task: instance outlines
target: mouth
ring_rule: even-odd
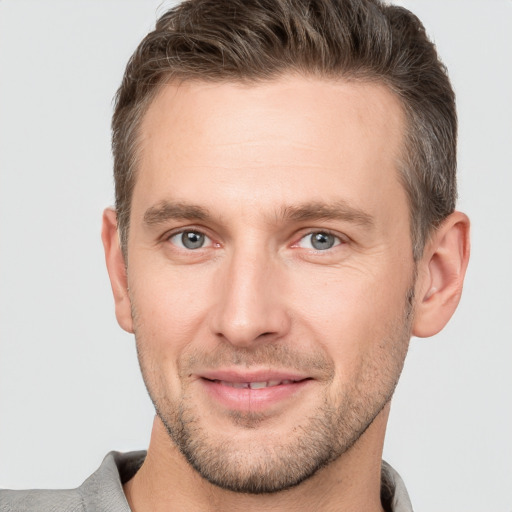
[[[285,406],[295,400],[313,383],[314,379],[308,376],[272,373],[267,371],[262,373],[242,374],[235,372],[214,372],[202,375],[198,379],[209,398],[209,402],[220,406],[222,410],[234,411],[269,412]]]
[[[205,379],[211,382],[220,384],[220,385],[232,387],[238,389],[262,389],[284,385],[294,384],[298,382],[302,382],[304,380],[309,380],[309,378],[304,379],[296,380],[289,379],[277,380],[244,382],[237,382],[227,381],[215,379]]]

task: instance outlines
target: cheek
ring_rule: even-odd
[[[206,298],[209,294],[207,282],[199,272],[183,271],[179,269],[161,268],[145,264],[145,268],[149,268],[153,271],[141,273],[133,272],[133,287],[130,283],[130,295],[134,316],[134,323],[140,349],[151,355],[155,365],[173,365],[191,340],[200,338],[199,331],[205,327],[205,317],[207,313],[207,302]]]
[[[333,359],[344,380],[350,380],[350,376],[358,372],[364,359],[377,356],[377,352],[382,351],[384,345],[391,343],[396,339],[396,343],[403,343],[402,328],[404,324],[407,305],[407,294],[412,284],[412,269],[410,275],[396,268],[375,265],[364,269],[333,269],[322,280],[314,276],[302,281],[305,286],[300,304],[300,311],[295,310],[295,315],[306,330],[314,333],[315,339]]]

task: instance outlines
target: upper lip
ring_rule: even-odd
[[[266,369],[250,371],[231,370],[227,369],[223,370],[208,370],[197,373],[197,377],[214,381],[220,381],[238,383],[264,382],[273,381],[283,381],[287,380],[292,381],[301,381],[312,377],[311,376],[291,371]]]

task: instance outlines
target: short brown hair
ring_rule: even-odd
[[[427,236],[455,209],[456,191],[456,151],[457,123],[454,94],[444,67],[418,18],[404,8],[385,4],[379,0],[188,0],[167,12],[157,21],[155,30],[144,38],[129,61],[116,100],[112,124],[116,207],[122,248],[126,251],[129,225],[131,198],[136,176],[138,132],[142,117],[161,85],[171,80],[228,81],[255,82],[275,79],[288,71],[331,79],[373,81],[385,84],[400,100],[408,120],[400,175],[410,201],[411,232],[414,259],[420,258]]]

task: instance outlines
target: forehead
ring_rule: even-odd
[[[353,202],[360,201],[362,196],[368,204],[376,206],[383,194],[393,196],[400,185],[396,165],[401,154],[405,120],[399,100],[384,86],[374,83],[335,81],[295,76],[287,76],[276,80],[258,84],[186,82],[164,85],[149,107],[141,123],[140,138],[140,163],[134,191],[134,203],[154,204],[162,200],[180,200],[199,195],[204,203],[213,203],[218,196],[229,203],[243,197],[254,206],[263,208],[302,201],[321,201],[328,195],[336,196],[329,199]]]

